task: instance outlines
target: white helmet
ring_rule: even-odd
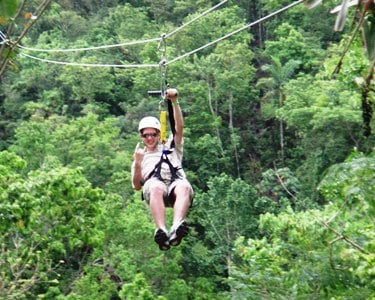
[[[158,119],[154,117],[150,116],[149,116],[142,118],[139,123],[138,131],[142,131],[145,128],[154,128],[158,130],[159,132],[161,129],[161,125]]]

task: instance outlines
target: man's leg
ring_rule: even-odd
[[[169,241],[171,245],[175,246],[179,245],[181,241],[188,233],[188,226],[185,220],[188,210],[190,206],[193,192],[190,183],[185,180],[182,180],[177,182],[175,187],[173,191],[174,192],[175,200],[173,208],[173,225],[171,229]]]
[[[189,209],[191,200],[190,201],[191,195],[191,187],[187,182],[183,181],[182,181],[178,183],[174,189],[175,197],[175,202],[173,208],[173,225],[177,225],[183,220],[184,220],[187,214],[188,210]]]
[[[149,204],[151,212],[152,215],[157,228],[162,228],[160,229],[166,230],[165,219],[165,207],[163,198],[164,196],[164,189],[162,183],[158,184],[160,183],[155,182],[150,188],[150,200]]]
[[[157,227],[155,231],[154,238],[155,242],[159,245],[160,250],[168,250],[170,246],[169,245],[169,237],[168,233],[166,229],[165,220],[165,213],[164,196],[166,192],[166,186],[161,182],[157,180],[152,180],[154,181],[149,182],[147,187],[148,195],[147,195],[149,202],[150,210],[154,220],[156,227]]]

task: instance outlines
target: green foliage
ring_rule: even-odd
[[[321,183],[320,190],[330,203],[321,210],[309,210],[305,212],[295,213],[291,210],[277,216],[270,214],[266,214],[261,217],[259,226],[265,237],[258,240],[241,238],[236,241],[236,253],[242,260],[241,264],[237,264],[230,275],[233,298],[271,298],[330,297],[334,295],[343,299],[349,296],[359,299],[365,299],[372,296],[374,277],[372,270],[373,266],[374,224],[373,220],[374,206],[373,196],[374,192],[374,162],[372,157],[353,158],[346,163],[333,166]]]
[[[65,296],[60,292],[56,298],[56,299],[61,300],[76,300],[93,299],[104,300],[109,299],[113,296],[117,294],[116,286],[111,279],[110,274],[104,273],[100,267],[87,265],[84,269],[85,276],[74,282],[73,292],[70,292],[69,295]],[[48,299],[51,295],[51,289],[44,297]],[[75,293],[76,289],[81,293]]]
[[[35,116],[33,120],[21,124],[17,129],[16,135],[17,143],[11,147],[29,162],[29,168],[34,169],[41,167],[49,155],[55,156],[64,165],[68,165],[74,167],[82,167],[84,174],[94,185],[103,187],[114,171],[120,171],[123,166],[123,162],[115,160],[117,156],[121,156],[119,134],[116,118],[108,118],[104,121],[100,121],[97,115],[89,114],[85,117],[79,118],[67,124],[65,118],[54,116],[47,119],[41,119]]]
[[[312,205],[311,202],[305,193],[303,193],[303,186],[299,179],[287,168],[283,168],[275,170],[270,169],[262,173],[262,179],[257,186],[258,193],[263,196],[262,199],[265,203],[264,206],[268,206],[267,212],[274,213],[276,214],[281,211],[287,210],[291,207],[296,211],[308,209]]]
[[[16,12],[18,5],[18,1],[16,0],[1,0],[0,3],[0,9],[1,13],[0,18],[0,24],[5,23],[6,19],[13,16]]]
[[[166,39],[166,52],[162,53],[163,43],[154,42],[84,51],[41,52],[22,49],[11,50],[7,44],[1,44],[2,57],[9,56],[12,69],[2,74],[0,89],[0,127],[1,147],[8,150],[0,153],[0,298],[9,299],[297,299],[305,298],[371,299],[373,289],[374,244],[373,157],[365,155],[372,151],[374,135],[364,138],[361,133],[361,99],[369,68],[361,40],[355,38],[341,65],[340,73],[333,78],[332,73],[349,38],[332,30],[335,16],[328,11],[337,3],[330,1],[309,11],[300,5],[168,65],[167,78],[170,85],[178,88],[185,121],[184,167],[195,188],[195,199],[188,218],[191,230],[183,244],[161,253],[153,240],[154,226],[148,210],[131,187],[130,170],[134,148],[139,139],[136,128],[139,119],[146,114],[158,115],[160,99],[148,97],[146,91],[160,89],[161,81],[159,68],[96,68],[65,66],[38,61],[16,54],[23,52],[44,59],[66,62],[105,64],[158,64],[163,53],[169,61],[217,39],[286,5],[288,1],[229,1]],[[84,48],[160,37],[162,32],[171,32],[214,5],[216,1],[88,1],[61,0],[53,3],[30,29],[23,14],[7,26],[12,42],[22,30],[29,29],[22,46],[44,49]],[[368,106],[373,108],[373,83],[371,79],[368,86]],[[371,19],[364,23],[365,37],[372,35]],[[25,11],[34,11],[35,1],[25,1]],[[342,164],[353,148],[364,152],[355,152]],[[168,209],[168,221],[172,220],[172,212]],[[315,5],[318,1],[304,1]],[[370,50],[372,44],[365,38]]]
[[[243,26],[243,20],[241,17],[241,11],[238,6],[232,6],[220,10],[216,10],[209,14],[204,18],[200,18],[199,21],[193,23],[184,30],[183,34],[173,37],[173,44],[178,54],[193,50],[204,45],[209,42],[219,38],[228,33],[240,28]],[[235,44],[248,40],[249,37],[243,34],[239,34],[232,37],[232,42]],[[187,22],[198,15],[194,13],[186,18],[185,22]],[[208,54],[212,52],[204,49],[199,55],[204,54]]]
[[[278,57],[272,57],[272,65],[267,64],[262,66],[262,70],[268,73],[270,77],[264,77],[259,79],[257,83],[257,87],[264,91],[264,103],[262,103],[262,113],[264,118],[267,119],[275,117],[275,113],[277,108],[282,108],[285,97],[284,87],[288,82],[295,74],[296,70],[301,63],[301,61],[295,60],[289,60],[283,65]]]
[[[66,168],[48,170],[46,165],[46,170],[31,171],[30,176],[35,191],[30,194],[38,199],[38,204],[42,206],[37,215],[30,219],[30,226],[34,229],[41,226],[45,235],[50,237],[52,240],[65,240],[68,235],[70,238],[68,244],[71,249],[82,247],[84,245],[96,244],[97,232],[95,226],[95,220],[100,211],[99,207],[97,202],[103,199],[103,192],[98,189],[92,189],[90,183],[81,175],[80,171]],[[47,192],[53,187],[53,194]],[[60,218],[64,221],[60,226],[59,222]]]
[[[27,204],[19,200],[15,197],[14,199],[9,199],[10,197],[8,189],[10,185],[18,183],[19,185],[23,184],[23,178],[19,173],[26,168],[26,162],[16,155],[10,152],[5,151],[0,153],[0,164],[1,162],[0,171],[0,186],[1,196],[3,200],[0,202],[1,214],[1,232],[6,233],[17,221],[21,221],[18,225],[23,226],[24,222],[22,219],[25,214],[23,209],[27,208]]]
[[[45,158],[51,151],[53,147],[50,143],[50,132],[52,129],[52,124],[49,122],[29,121],[27,125],[25,123],[17,128],[17,144],[10,149],[13,150],[23,157],[28,161],[28,168],[32,169],[40,168]]]
[[[262,207],[257,207],[257,202],[258,198],[254,189],[239,178],[235,180],[224,174],[219,177],[211,178],[208,183],[208,189],[207,193],[202,193],[196,196],[195,203],[194,216],[203,228],[204,237],[203,241],[208,249],[212,249],[216,253],[214,258],[222,260],[221,265],[224,261],[223,268],[227,268],[231,260],[231,250],[235,239],[240,235],[253,236],[256,234],[257,222],[257,216],[266,208]],[[217,266],[217,272],[223,272],[218,265]]]
[[[111,80],[112,75],[109,69],[99,68],[94,68],[90,69],[86,68],[76,68],[66,67],[59,75],[58,79],[61,83],[61,88],[65,90],[66,100],[72,103],[73,107],[81,104],[81,109],[85,107],[89,104],[95,103],[98,106],[102,106],[104,113],[101,111],[98,112],[105,115],[107,108],[105,104],[109,97],[111,97],[111,91],[114,87],[114,83],[113,79]],[[96,58],[89,58],[85,59],[85,63],[95,63]],[[73,110],[71,113],[76,114]],[[94,113],[98,113],[95,110]]]
[[[92,188],[90,183],[84,178],[79,170],[62,167],[55,163],[45,164],[43,168],[29,173],[25,176],[21,173],[25,164],[20,158],[13,154],[3,151],[0,156],[3,165],[1,179],[2,184],[0,200],[2,225],[0,238],[1,248],[1,255],[4,260],[0,263],[2,282],[0,296],[23,299],[44,292],[49,287],[60,283],[61,276],[65,276],[65,269],[71,272],[76,264],[81,264],[85,259],[86,253],[99,244],[102,238],[101,232],[96,228],[97,218],[101,211],[99,204],[104,198],[104,194],[102,190]]]
[[[364,201],[368,203],[369,206],[364,208],[372,215],[375,213],[375,205],[373,197],[375,190],[374,180],[375,164],[374,155],[367,157],[357,151],[355,151],[345,162],[340,164],[331,166],[327,171],[327,173],[324,178],[320,183],[318,187],[319,191],[323,194],[326,199],[330,201],[345,201],[340,203],[342,205],[347,204],[350,206],[358,205]],[[358,210],[358,218],[361,214]]]
[[[375,37],[375,16],[374,12],[371,16],[371,14],[366,17],[363,24],[363,34],[366,51],[367,56],[370,61],[375,59],[375,41],[374,43]]]
[[[211,136],[207,134],[196,140],[194,149],[187,147],[190,154],[189,157],[189,164],[192,170],[196,170],[196,173],[200,175],[196,180],[196,184],[199,186],[204,187],[206,186],[207,180],[214,170],[218,172],[222,171],[224,166],[228,163],[228,158],[221,157],[220,152],[220,143],[217,138]]]
[[[312,133],[314,131],[319,131],[327,127],[332,128],[345,124],[345,128],[352,128],[361,123],[360,112],[360,106],[358,94],[354,91],[344,90],[340,83],[336,81],[325,81],[315,80],[308,86],[308,92],[301,92],[300,85],[303,81],[306,90],[306,82],[312,82],[310,77],[302,77],[297,80],[291,81],[286,88],[288,94],[288,98],[284,105],[284,108],[280,109],[280,115],[292,126],[297,127],[301,135],[305,135],[306,132]]]
[[[141,274],[137,274],[135,277],[133,282],[128,284],[123,285],[122,289],[119,293],[120,298],[123,299],[141,299],[150,300],[155,299],[145,279]],[[157,299],[163,299],[158,297]]]
[[[336,5],[338,1],[326,0],[323,5],[319,5],[310,10],[309,5],[312,2],[320,2],[318,1],[304,1],[304,4],[298,5],[287,11],[270,20],[264,24],[265,36],[269,40],[274,40],[274,34],[279,25],[283,23],[288,23],[299,30],[303,34],[303,38],[310,42],[313,49],[317,51],[319,46],[324,49],[332,43],[339,41],[340,37],[333,29],[336,16],[329,12]],[[275,12],[277,10],[290,4],[288,1],[260,0],[260,9],[264,15]]]
[[[298,60],[305,63],[301,67],[302,70],[306,71],[312,68],[315,68],[320,62],[320,58],[322,57],[322,53],[321,48],[313,46],[317,46],[316,42],[310,41],[301,33],[297,31],[294,27],[287,23],[282,23],[275,31],[275,40],[266,41],[265,46],[266,48],[264,54],[270,57],[277,57],[283,65],[290,60]]]
[[[361,130],[362,125],[361,114],[361,92],[353,79],[354,74],[367,69],[363,54],[357,44],[348,57],[351,61],[350,65],[343,65],[341,74],[335,79],[329,77],[337,62],[336,56],[328,57],[323,63],[325,67],[316,76],[302,75],[286,84],[284,88],[286,96],[283,107],[277,111],[277,115],[286,122],[289,129],[296,129],[301,141],[297,150],[304,158],[303,164],[298,168],[297,175],[308,184],[309,190],[321,180],[323,171],[332,164],[343,161],[355,146],[368,152],[371,138],[367,141],[363,138]]]

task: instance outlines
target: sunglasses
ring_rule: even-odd
[[[150,134],[141,134],[142,138],[144,138],[153,137],[154,138],[158,136],[158,133],[154,133]]]

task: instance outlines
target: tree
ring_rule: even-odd
[[[104,293],[108,294],[113,292],[111,297],[125,299],[133,297],[141,299],[150,297],[154,299],[156,295],[160,295],[160,299],[164,299],[161,295],[172,295],[167,299],[175,297],[176,293],[180,292],[181,296],[185,295],[194,295],[194,291],[182,279],[182,262],[184,258],[181,253],[182,246],[174,248],[167,252],[161,252],[153,240],[154,225],[150,215],[140,197],[139,193],[129,196],[124,203],[118,194],[113,193],[107,196],[106,201],[102,203],[102,213],[98,219],[98,227],[103,233],[102,243],[96,249],[85,268],[85,272],[75,279],[71,289],[65,299],[102,299]],[[172,218],[171,210],[168,210],[168,219]]]
[[[202,241],[204,246],[210,251],[210,262],[216,265],[215,272],[225,277],[230,270],[233,260],[231,249],[236,238],[242,235],[250,237],[256,235],[257,221],[258,215],[266,208],[262,206],[258,206],[258,199],[255,189],[240,179],[234,180],[227,175],[223,174],[220,176],[211,178],[208,183],[209,190],[205,193],[196,194],[194,212],[192,217],[202,228],[200,230],[203,237]],[[197,256],[191,256],[191,261],[204,259]]]
[[[348,7],[356,5],[358,9],[354,15],[354,22],[355,26],[350,38],[346,43],[339,60],[333,73],[333,74],[337,74],[340,72],[344,58],[353,42],[356,38],[358,32],[362,32],[362,39],[361,39],[367,57],[370,62],[370,67],[366,75],[364,75],[360,83],[362,91],[362,112],[364,124],[364,136],[368,138],[371,134],[371,123],[373,112],[373,97],[371,93],[374,83],[373,83],[375,64],[375,3],[371,0],[364,0],[360,1],[351,1],[353,2],[343,1],[341,5],[334,8],[331,12],[334,13],[338,13],[334,29],[337,31],[342,31],[347,21]]]
[[[158,46],[158,41],[86,51],[61,51],[63,49],[110,45],[159,37],[162,32],[169,32],[190,21],[219,1],[165,1],[135,0],[81,1],[61,0],[53,3],[22,40],[22,46],[60,51],[52,52],[13,49],[15,68],[8,68],[0,86],[1,146],[13,152],[0,157],[0,289],[4,286],[4,298],[18,297],[18,292],[28,299],[101,299],[142,298],[179,299],[344,298],[370,298],[372,289],[373,245],[373,204],[365,199],[373,195],[373,160],[357,153],[342,165],[330,168],[332,164],[341,163],[354,147],[368,154],[373,146],[374,136],[361,137],[361,105],[362,87],[368,85],[368,100],[372,97],[372,81],[366,75],[371,65],[364,55],[361,40],[355,38],[337,75],[330,77],[347,42],[336,43],[343,35],[333,31],[334,15],[328,15],[334,0],[311,11],[299,5],[262,24],[255,35],[255,27],[240,33],[214,44],[209,43],[291,2],[268,0],[230,2],[180,30]],[[147,91],[161,87],[163,77],[159,68],[89,68],[47,63],[21,56],[21,52],[56,61],[113,64],[158,63],[164,53],[168,62],[180,58],[167,66],[167,78],[170,85],[178,88],[186,125],[184,167],[195,188],[195,199],[188,220],[191,230],[183,244],[161,253],[152,238],[154,227],[148,212],[130,183],[130,167],[135,145],[138,140],[137,123],[144,114],[158,115],[160,98],[148,98]],[[364,30],[372,32],[369,13]],[[25,11],[42,1],[26,2]],[[261,96],[271,97],[272,104],[261,102]],[[16,21],[19,29],[33,17],[28,19]],[[289,78],[286,71],[289,67],[295,71]],[[316,4],[320,0],[307,0],[305,4]],[[282,156],[285,168],[276,164]],[[192,55],[188,52],[207,44]],[[291,62],[298,59],[303,62],[297,66]],[[19,34],[14,26],[13,39]],[[255,83],[264,81],[262,88]]]
[[[90,252],[100,241],[101,233],[96,227],[97,217],[100,213],[100,202],[104,200],[104,194],[102,190],[94,189],[78,169],[71,169],[63,167],[52,158],[44,163],[43,168],[23,176],[23,170],[26,166],[25,162],[12,152],[0,152],[0,159],[2,163],[1,182],[1,222],[0,249],[2,260],[0,264],[1,276],[0,296],[7,298],[18,298],[22,296],[35,300],[38,294],[43,294],[49,287],[58,286],[62,289],[74,271],[79,273]]]
[[[18,2],[15,0],[8,0],[4,1],[1,1],[0,5],[1,9],[1,21],[0,23],[2,24],[6,23],[9,19],[11,17],[16,13],[18,5]]]
[[[278,59],[283,66],[289,61],[300,61],[299,71],[308,71],[315,70],[317,65],[318,67],[323,53],[320,47],[320,44],[309,40],[300,29],[298,30],[293,26],[288,23],[281,23],[275,31],[275,39],[266,41],[264,53],[267,58]]]
[[[16,143],[10,147],[29,162],[28,168],[34,170],[40,168],[51,155],[57,158],[64,166],[81,167],[85,175],[93,185],[103,187],[110,179],[112,173],[123,169],[123,163],[117,159],[124,154],[120,151],[120,146],[122,142],[119,138],[119,129],[117,120],[113,118],[107,118],[106,120],[100,121],[97,115],[89,114],[85,117],[79,118],[68,123],[64,117],[53,116],[48,119],[36,117],[29,122],[25,122],[18,127],[16,133]]]
[[[0,51],[0,77],[1,79],[8,65],[9,64],[13,64],[13,60],[15,56],[15,50],[30,29],[46,10],[52,1],[53,0],[42,0],[33,15],[28,9],[30,9],[26,4],[27,1],[21,1],[18,5],[18,1],[4,0],[0,2],[4,10],[4,16],[0,16],[2,22],[8,22],[5,34],[0,37],[5,42],[1,44]],[[12,21],[10,23],[8,18],[12,17]],[[10,44],[9,41],[13,41]]]
[[[365,139],[361,135],[361,115],[360,92],[353,78],[359,73],[366,69],[367,62],[363,59],[363,54],[357,47],[358,51],[354,51],[347,56],[348,64],[343,65],[341,73],[336,79],[330,79],[330,74],[335,67],[336,55],[327,58],[323,63],[325,67],[314,76],[308,75],[301,75],[296,79],[291,80],[283,87],[286,97],[283,107],[277,110],[277,114],[291,130],[296,130],[299,140],[293,152],[294,158],[288,162],[295,165],[297,177],[307,184],[305,188],[313,193],[324,172],[330,165],[341,162],[347,157],[354,147],[365,152],[371,151],[371,138]],[[303,161],[302,165],[298,165],[297,161],[301,161],[301,157]]]
[[[142,274],[137,274],[134,279],[133,283],[124,284],[119,294],[122,300],[123,299],[143,299],[147,300],[158,299],[163,299],[163,297],[159,297],[155,298],[155,297],[152,293],[148,284],[144,277],[143,278]]]
[[[244,44],[238,44],[234,47],[226,43],[223,43],[217,47],[215,52],[207,58],[215,62],[216,67],[214,73],[215,95],[218,99],[218,112],[221,116],[224,122],[227,124],[230,138],[229,141],[223,140],[223,146],[230,144],[226,147],[226,155],[232,156],[234,154],[236,170],[231,171],[239,177],[242,175],[240,169],[242,158],[243,149],[241,144],[240,129],[242,123],[247,117],[241,108],[249,106],[248,101],[252,92],[248,84],[253,80],[255,71],[250,63],[253,58],[252,54]]]
[[[248,83],[253,80],[255,69],[250,65],[254,55],[248,48],[247,44],[249,37],[244,33],[232,37],[230,41],[224,41],[214,47],[211,52],[209,47],[193,57],[193,61],[189,60],[176,63],[169,73],[169,77],[176,80],[182,92],[188,91],[181,95],[186,99],[181,107],[189,107],[186,111],[186,123],[190,130],[187,135],[191,138],[199,140],[199,147],[186,143],[186,164],[202,170],[214,170],[218,174],[224,172],[241,176],[246,172],[246,165],[240,163],[244,158],[246,143],[241,143],[243,135],[248,135],[250,131],[241,127],[248,124],[252,110],[246,109],[252,105],[251,101],[254,92]],[[177,35],[173,40],[176,44],[174,53],[178,54],[205,44],[207,39],[214,39],[223,35],[229,31],[238,29],[243,22],[241,18],[243,12],[239,7],[235,6],[216,11],[188,27],[184,35]],[[215,152],[215,160],[210,159],[211,154],[201,158],[206,153],[201,149],[209,149],[210,153]],[[205,183],[198,183],[200,187],[204,187]],[[210,149],[210,143],[216,145]],[[208,138],[213,140],[207,143]]]
[[[262,89],[262,87],[265,91],[263,98],[266,103],[262,107],[262,113],[265,118],[275,118],[275,109],[283,107],[285,101],[285,97],[284,86],[292,77],[301,63],[301,61],[295,60],[290,60],[285,63],[285,65],[282,65],[279,58],[275,57],[272,57],[272,65],[265,64],[267,65],[262,66],[262,70],[270,74],[270,77],[264,77],[259,79],[256,86]],[[284,153],[284,127],[283,120],[280,118],[279,123],[280,155],[281,164],[284,165],[285,154]]]
[[[269,204],[268,212],[277,214],[280,212],[292,207],[294,211],[305,210],[312,207],[317,207],[317,205],[312,205],[311,200],[311,195],[303,191],[303,186],[299,179],[293,174],[289,168],[282,168],[278,169],[274,168],[275,169],[270,169],[262,173],[262,179],[256,187],[259,194],[264,202]]]
[[[373,154],[369,157],[354,153],[345,163],[332,166],[318,188],[329,202],[322,210],[309,210],[295,214],[291,209],[287,212],[277,215],[267,214],[261,215],[259,227],[265,238],[260,239],[253,239],[239,238],[236,243],[236,253],[242,260],[231,269],[230,279],[233,298],[240,298],[309,297],[347,297],[365,299],[373,296],[374,281],[370,270],[374,263],[374,256],[372,252],[374,245],[374,229],[373,214],[374,210],[373,195],[374,191],[373,176],[375,169]]]

